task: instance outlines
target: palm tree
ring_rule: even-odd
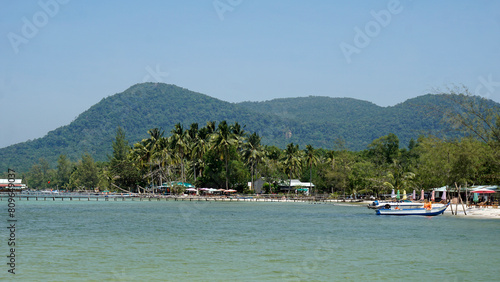
[[[146,139],[145,142],[145,146],[147,149],[147,159],[150,171],[151,183],[152,184],[154,180],[153,174],[154,176],[154,174],[152,170],[154,164],[157,164],[157,152],[160,151],[159,145],[161,144],[161,140],[163,137],[164,131],[158,128],[155,128],[148,130],[148,134],[150,134],[150,138]]]
[[[170,138],[170,145],[171,149],[175,151],[180,161],[181,167],[181,181],[186,183],[184,169],[185,156],[188,148],[187,139],[187,135],[188,137],[187,131],[185,131],[180,123],[178,123],[173,127],[175,128],[171,131],[172,135]]]
[[[208,134],[212,134],[215,133],[216,129],[216,122],[214,121],[211,121],[207,122],[207,123],[205,127],[207,130]]]
[[[312,166],[316,166],[319,160],[319,159],[315,153],[315,152],[314,148],[310,145],[306,145],[305,156],[305,161],[310,170],[310,190],[312,195]]]
[[[157,128],[149,129],[147,133],[151,136],[147,139],[143,139],[141,142],[134,144],[134,148],[132,149],[131,156],[132,161],[141,169],[147,168],[150,172],[145,176],[151,176],[150,183],[152,183],[153,179],[152,166],[155,159],[156,152],[158,151],[158,146],[160,143],[160,141],[163,137],[164,132]]]
[[[242,129],[241,125],[237,122],[234,123],[234,124],[230,126],[231,131],[233,135],[237,142],[237,148],[239,151],[242,147],[245,140],[245,136],[246,134],[244,130]]]
[[[415,188],[416,186],[414,182],[415,177],[415,173],[408,171],[404,171],[404,170],[397,160],[393,160],[393,163],[389,167],[390,171],[387,172],[386,176],[386,180],[383,184],[383,186],[392,189],[406,189]]]
[[[336,160],[335,151],[333,150],[329,150],[326,154],[326,161],[331,167],[333,171],[335,168],[335,164]]]
[[[190,153],[189,156],[193,169],[193,178],[195,182],[197,178],[197,168],[203,168],[203,158],[208,149],[207,144],[208,143],[207,136],[208,129],[204,128],[198,129],[198,123],[193,123],[188,131],[188,149]]]
[[[158,165],[158,175],[160,180],[159,182],[161,186],[163,183],[163,178],[170,178],[171,173],[170,166],[173,163],[174,157],[171,150],[170,151],[169,145],[168,138],[162,137],[157,143],[155,152],[152,157]]]
[[[293,143],[289,143],[285,151],[285,155],[283,160],[283,164],[285,172],[289,177],[289,191],[291,188],[291,181],[292,177],[296,175],[298,172],[301,166],[301,158],[300,154],[299,145],[294,145]]]
[[[262,160],[264,164],[263,169],[264,167],[263,174],[264,172],[265,181],[269,183],[273,183],[277,180],[283,178],[277,175],[281,174],[279,168],[281,164],[280,162],[282,158],[281,159],[282,151],[278,147],[272,146],[264,146],[264,156]]]
[[[242,153],[243,157],[250,166],[251,170],[251,188],[254,189],[254,183],[255,169],[259,162],[263,159],[264,155],[260,143],[261,139],[255,132],[249,136],[248,141],[244,146]]]
[[[223,122],[219,123],[217,131],[212,135],[211,146],[219,155],[221,160],[224,160],[225,167],[226,173],[225,177],[226,179],[226,189],[229,189],[229,155],[231,147],[237,146],[238,141],[230,127],[227,125],[226,121],[221,121]]]

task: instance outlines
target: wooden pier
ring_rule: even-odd
[[[254,196],[242,197],[195,196],[185,196],[181,197],[177,196],[151,195],[135,196],[113,195],[79,195],[75,193],[70,193],[66,194],[51,195],[43,194],[17,194],[13,198],[17,201],[181,201],[198,202],[202,201],[239,202],[305,202],[317,204],[318,203],[329,203],[340,202],[337,200],[327,199],[323,197],[288,197],[278,196],[258,197]],[[10,197],[6,194],[0,194],[0,201],[7,201]]]

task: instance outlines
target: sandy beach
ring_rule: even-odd
[[[475,218],[500,219],[500,210],[499,208],[489,207],[473,207],[465,208],[465,214],[463,209],[459,204],[458,209],[458,211],[456,215],[459,216]],[[445,212],[445,214],[452,215],[452,213],[450,208],[448,208]],[[453,205],[453,211],[455,211],[456,207],[457,206]]]

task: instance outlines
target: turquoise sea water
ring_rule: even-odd
[[[16,242],[16,275],[8,274],[7,257],[9,253],[7,243],[8,231],[2,228],[0,252],[5,262],[1,268],[0,279],[34,281],[260,281],[330,281],[341,280],[364,281],[382,280],[403,281],[498,281],[500,277],[500,220],[458,218],[448,215],[433,217],[403,217],[377,216],[365,207],[322,204],[266,202],[242,202],[108,201],[26,201],[16,202]],[[0,205],[1,227],[7,226],[7,204],[4,200]]]

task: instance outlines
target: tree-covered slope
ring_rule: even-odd
[[[445,95],[424,95],[404,102],[392,107],[381,107],[369,102],[349,98],[311,97],[277,99],[263,102],[244,102],[239,105],[253,111],[263,113],[274,114],[287,120],[292,132],[291,142],[302,144],[303,139],[322,147],[331,148],[335,139],[343,139],[349,149],[362,150],[374,139],[392,133],[396,134],[400,139],[402,144],[407,145],[411,138],[415,139],[422,134],[456,134],[449,131],[446,124],[442,122],[443,113],[435,110],[439,108],[446,109],[450,104],[450,98]]]
[[[145,83],[135,85],[123,92],[105,98],[81,114],[70,124],[51,131],[44,137],[10,146],[0,149],[0,169],[5,170],[9,167],[26,170],[42,156],[53,165],[60,154],[66,154],[71,160],[78,160],[84,152],[88,152],[97,160],[106,160],[111,151],[111,144],[118,126],[123,127],[126,132],[128,140],[133,143],[147,137],[147,130],[156,127],[166,130],[165,135],[170,135],[170,131],[176,123],[181,123],[187,128],[192,123],[197,122],[202,127],[209,121],[219,121],[237,122],[247,126],[246,130],[256,131],[262,136],[272,140],[285,130],[283,121],[279,118],[265,114],[257,115],[237,105],[223,101],[173,85],[157,83]]]
[[[420,134],[448,134],[445,124],[441,122],[442,114],[436,108],[447,108],[450,104],[448,95],[426,95],[418,97],[392,107],[381,107],[369,102],[348,98],[311,97],[279,99],[262,102],[229,103],[173,85],[158,83],[141,83],[133,86],[123,92],[105,98],[81,114],[70,124],[51,131],[44,137],[0,149],[0,169],[4,171],[9,167],[24,171],[29,169],[41,156],[54,165],[59,154],[64,154],[74,161],[80,158],[83,152],[88,152],[97,160],[106,160],[111,151],[111,144],[119,125],[124,129],[131,144],[147,137],[147,131],[152,128],[163,128],[167,137],[176,123],[180,123],[187,129],[191,123],[198,123],[200,127],[211,121],[219,122],[225,120],[229,123],[237,122],[245,126],[244,130],[248,132],[257,132],[262,138],[262,144],[278,146],[282,148],[292,142],[303,148],[307,144],[328,149],[332,149],[336,139],[343,139],[348,149],[362,150],[375,139],[390,133],[396,134],[400,139],[402,145],[407,145],[411,138],[417,139]]]

